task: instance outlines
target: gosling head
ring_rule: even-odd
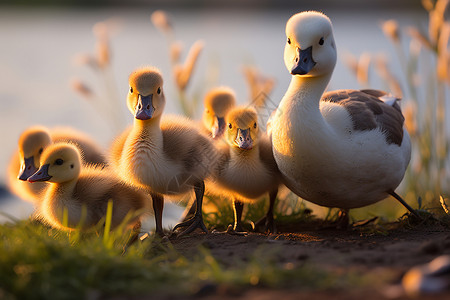
[[[286,34],[287,40],[284,53],[284,60],[287,68],[291,74],[306,77],[310,77],[321,76],[332,72],[336,63],[337,55],[335,41],[334,41],[332,24],[329,18],[322,13],[313,11],[308,11],[293,15],[288,21],[286,25]]]
[[[204,102],[205,109],[202,118],[204,126],[211,132],[213,138],[216,139],[222,136],[226,128],[225,117],[229,110],[234,107],[236,102],[234,93],[232,89],[225,87],[221,87],[210,90],[205,97]]]
[[[56,143],[46,148],[43,153],[40,161],[41,165],[37,172],[28,178],[28,182],[46,181],[58,183],[63,183],[78,178],[81,170],[81,156],[77,147],[71,144],[65,143]]]
[[[161,115],[165,105],[165,99],[163,91],[163,81],[162,76],[159,70],[153,67],[144,67],[134,70],[129,77],[129,86],[130,86],[127,98],[127,106],[136,119],[141,120],[149,120]]]
[[[42,153],[44,149],[52,143],[50,135],[48,131],[45,127],[36,127],[38,126],[27,129],[21,135],[19,139],[18,146],[21,167],[19,172],[18,179],[25,181],[38,170],[40,158]]]
[[[238,107],[230,110],[226,117],[227,127],[226,134],[226,140],[230,146],[241,148],[239,149],[249,150],[256,146],[258,142],[259,129],[256,110],[252,108],[244,107]]]

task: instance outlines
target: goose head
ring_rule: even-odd
[[[306,77],[313,77],[331,74],[336,63],[337,55],[335,41],[334,41],[332,24],[329,18],[322,13],[313,11],[308,11],[293,15],[288,21],[286,25],[286,37],[287,37],[284,54],[284,59],[286,67],[291,74]]]
[[[43,153],[40,161],[41,165],[37,172],[28,178],[28,182],[45,181],[60,183],[67,182],[78,178],[81,170],[81,156],[77,147],[71,144],[63,143],[56,143],[46,148]]]
[[[255,109],[246,107],[244,108],[233,108],[227,115],[226,119],[227,123],[227,129],[225,134],[227,143],[233,147],[236,147],[245,150],[249,150],[256,146],[258,142],[259,131],[259,127],[257,123],[257,114]]]
[[[232,89],[225,87],[221,87],[210,90],[206,95],[204,100],[204,104],[205,110],[204,110],[202,119],[204,125],[212,135],[214,139],[218,138],[222,136],[226,128],[225,117],[228,112],[231,108],[235,106],[235,95]]]
[[[47,129],[43,127],[33,127],[23,132],[19,138],[18,147],[20,158],[21,167],[19,172],[18,179],[25,181],[38,170],[40,158],[42,153],[44,149],[52,143],[50,135]]]
[[[165,99],[163,91],[163,81],[161,73],[158,69],[151,67],[144,67],[136,70],[129,76],[129,91],[127,97],[127,106],[136,119],[143,121],[153,119],[161,115],[164,109],[165,103]]]

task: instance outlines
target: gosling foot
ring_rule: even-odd
[[[255,223],[255,227],[254,231],[256,232],[263,233],[269,232],[267,233],[277,233],[277,231],[273,217],[271,218],[267,216],[266,216],[262,218]]]
[[[243,229],[241,225],[235,226],[234,227],[231,223],[227,228],[226,233],[233,235],[238,235],[243,236],[247,235],[248,232]]]
[[[195,216],[190,219],[181,223],[177,224],[173,229],[173,231],[177,230],[179,228],[184,227],[188,227],[183,231],[177,235],[178,237],[186,235],[192,232],[198,228],[202,229],[205,233],[209,233],[203,221],[203,218],[201,214],[196,214]]]

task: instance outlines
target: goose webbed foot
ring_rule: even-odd
[[[373,223],[374,222],[378,219],[378,216],[376,216],[369,219],[358,221],[353,223],[352,226],[353,228],[362,227],[366,226]]]
[[[203,221],[203,218],[201,214],[195,214],[192,218],[186,221],[180,223],[176,225],[173,229],[173,231],[177,230],[179,228],[183,227],[187,227],[186,229],[179,234],[177,235],[180,236],[186,235],[188,234],[199,228],[206,233],[208,233],[208,231]]]

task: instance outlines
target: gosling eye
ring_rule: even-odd
[[[133,89],[134,88],[130,87],[130,93],[133,93]]]
[[[322,37],[319,41],[319,45],[323,45],[324,43],[324,38]]]
[[[74,164],[72,164],[70,166],[72,170],[74,168]]]
[[[43,148],[40,148],[38,152],[40,154],[42,154],[43,150]]]
[[[161,89],[162,88],[158,87],[157,92],[158,95],[161,94]]]
[[[230,122],[228,125],[229,129],[232,129],[232,124]]]
[[[55,162],[56,165],[61,165],[65,162],[63,160],[59,158],[60,159],[56,159]]]
[[[255,122],[253,127],[256,128],[257,127],[257,123]]]
[[[291,44],[291,42],[290,38],[287,38],[287,43],[290,44]]]

